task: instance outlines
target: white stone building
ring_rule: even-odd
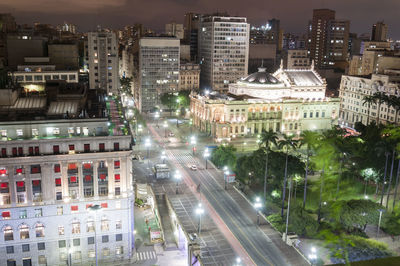
[[[396,111],[393,107],[389,107],[385,102],[380,105],[380,110],[378,110],[379,105],[377,104],[368,105],[366,102],[364,105],[364,97],[372,95],[377,92],[382,92],[388,95],[400,96],[399,78],[399,74],[397,70],[397,75],[389,75],[373,74],[369,77],[351,76],[343,75],[341,80],[339,96],[341,101],[340,106],[339,125],[351,127],[353,128],[356,122],[360,122],[365,125],[369,124],[373,121],[384,124],[389,123],[399,123],[399,117],[396,118]]]
[[[179,78],[179,90],[198,90],[200,87],[200,66],[197,64],[189,63],[185,63],[187,64],[182,64],[180,65]]]
[[[319,130],[328,129],[337,124],[339,108],[339,99],[325,97],[326,81],[320,77],[313,68],[299,70],[293,69],[284,69],[282,67],[272,74],[267,73],[263,67],[259,71],[230,85],[228,94],[224,95],[216,93],[205,95],[192,94],[190,106],[194,124],[202,131],[207,132],[218,141],[227,140],[245,136],[249,137],[259,134],[264,130],[271,130],[288,134],[298,135],[305,130]]]
[[[91,118],[89,119],[71,119],[4,122],[0,122],[1,139],[0,144],[1,155],[0,162],[0,204],[1,208],[0,227],[0,265],[94,265],[96,254],[100,265],[129,259],[132,255],[134,239],[133,232],[133,209],[131,151],[131,136],[115,131],[111,134],[109,130],[109,121],[105,118]],[[93,206],[98,207],[97,211],[91,210]]]

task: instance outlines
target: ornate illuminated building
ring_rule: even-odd
[[[339,99],[325,97],[326,82],[314,69],[314,65],[307,69],[283,69],[282,63],[280,68],[273,74],[267,73],[264,67],[258,71],[230,85],[228,94],[208,93],[203,95],[191,94],[191,109],[194,125],[202,131],[207,132],[218,141],[229,140],[233,138],[258,134],[265,130],[297,135],[306,130],[319,130],[328,129],[337,124],[339,108]]]

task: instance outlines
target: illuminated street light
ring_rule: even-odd
[[[311,252],[308,256],[308,257],[310,261],[311,265],[315,264],[317,259],[316,249],[315,247],[311,247]]]
[[[236,258],[236,262],[235,266],[240,266],[241,264],[241,258],[239,257]]]
[[[149,149],[151,145],[151,142],[149,138],[148,137],[145,141],[145,146],[147,149],[147,157],[149,160]]]
[[[165,149],[163,152],[162,150],[161,157],[161,158],[163,162],[163,164],[165,164],[166,154]]]
[[[95,237],[94,235],[95,241],[95,252],[96,266],[98,266],[98,260],[97,243],[97,224],[97,212],[100,211],[101,211],[101,206],[97,204],[88,207],[89,212],[93,212],[95,217],[94,218],[94,229]]]
[[[190,144],[194,147],[192,147],[193,155],[195,155],[195,150],[196,140],[195,136],[191,136],[190,140]]]
[[[224,188],[226,191],[227,187],[227,180],[229,173],[228,167],[226,166],[225,165],[223,169],[224,171]]]
[[[182,177],[178,170],[177,170],[174,175],[174,177],[176,180],[176,194],[178,194],[178,184]]]
[[[196,213],[199,217],[198,228],[198,234],[200,237],[201,229],[201,218],[204,212],[204,210],[201,203],[199,203],[198,207],[196,209]]]
[[[257,197],[255,203],[254,202],[254,207],[256,211],[257,215],[257,225],[261,224],[260,223],[259,219],[260,215],[259,210],[262,206],[262,205],[261,201],[259,197]]]
[[[164,121],[163,126],[164,127],[165,139],[167,136],[167,131],[168,125],[167,121]]]
[[[207,166],[208,158],[210,155],[208,148],[206,148],[204,152],[204,155],[203,155],[205,159],[206,167],[207,170]]]
[[[210,93],[210,91],[209,90],[205,90],[205,95],[208,97]]]

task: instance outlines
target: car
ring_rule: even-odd
[[[196,171],[197,170],[197,166],[195,165],[191,165],[190,168],[191,170]]]
[[[174,137],[175,136],[173,132],[170,132],[169,135],[169,137]]]

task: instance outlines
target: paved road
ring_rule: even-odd
[[[169,162],[177,168],[184,169],[182,175],[191,179],[192,183],[197,184],[201,183],[201,193],[215,210],[234,236],[240,243],[250,257],[254,264],[259,265],[288,265],[289,263],[285,260],[285,256],[278,250],[272,242],[248,216],[243,211],[224,189],[220,182],[217,182],[216,178],[222,178],[219,172],[210,169],[204,170],[203,159],[201,163],[190,153],[190,149],[184,144],[178,145],[174,145],[166,145],[165,147]],[[163,131],[148,125],[153,135],[153,138],[163,142],[164,136]],[[194,163],[201,168],[197,171],[188,170],[188,166]]]

